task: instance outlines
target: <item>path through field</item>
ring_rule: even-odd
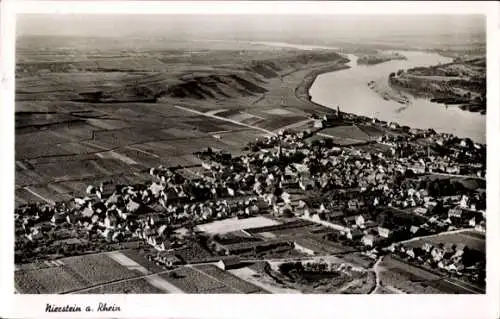
[[[380,287],[381,283],[380,274],[380,270],[379,265],[383,259],[383,256],[379,256],[377,260],[372,267],[372,269],[375,274],[375,280],[376,284],[374,288],[370,293],[371,294],[375,294],[376,292]]]
[[[256,126],[236,121],[226,118],[211,114],[212,113],[206,113],[195,110],[188,108],[176,105],[174,105],[174,107],[182,110],[203,116],[208,117],[227,122],[257,130],[258,130],[270,135],[275,135],[277,134],[273,132]]]
[[[147,269],[137,263],[136,262],[125,255],[118,251],[114,251],[114,252],[107,253],[106,255],[120,264],[124,266],[128,269],[137,271],[143,274],[144,275],[148,275],[152,273],[147,270]]]
[[[414,237],[410,239],[396,243],[397,244],[403,244],[419,240],[432,237],[437,237],[450,234],[459,233],[472,230],[469,228],[462,228],[464,229],[460,229],[449,231],[447,231],[435,234],[424,236],[418,237]]]
[[[434,175],[445,176],[459,178],[472,178],[481,180],[485,181],[486,179],[483,177],[476,176],[470,175],[461,175],[457,174],[441,173],[437,173],[435,172],[430,175]]]
[[[300,219],[302,219],[316,223],[339,231],[348,231],[349,229],[342,225],[336,224],[321,220],[314,219],[309,217],[301,216]]]
[[[472,294],[483,294],[486,292],[484,291],[479,289],[473,286],[472,286],[466,282],[457,278],[453,278],[455,279],[451,281],[451,280],[444,278],[443,281],[444,281],[451,284],[461,288]]]
[[[46,198],[39,194],[27,187],[24,187],[24,189],[33,195],[48,203],[48,204],[55,205],[55,202],[52,200]]]
[[[156,274],[153,274],[145,268],[133,260],[118,251],[113,252],[106,254],[114,260],[124,266],[131,270],[135,270],[145,275],[143,278],[151,285],[164,291],[170,293],[185,293],[182,290]]]

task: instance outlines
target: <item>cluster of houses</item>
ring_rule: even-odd
[[[55,228],[65,224],[111,241],[143,240],[160,251],[182,244],[182,238],[174,234],[173,229],[236,216],[245,217],[271,211],[278,215],[286,213],[308,214],[312,217],[329,215],[324,205],[317,208],[310,207],[303,201],[295,201],[288,189],[295,189],[305,193],[312,191],[322,193],[343,189],[354,189],[359,195],[357,200],[346,200],[345,207],[352,210],[368,204],[372,207],[389,206],[405,209],[414,208],[415,213],[423,215],[438,202],[424,190],[416,190],[395,180],[396,172],[403,174],[419,163],[426,167],[431,163],[451,163],[452,155],[428,157],[422,162],[426,149],[392,137],[383,137],[380,142],[392,145],[391,152],[372,152],[358,149],[333,147],[324,143],[312,145],[304,142],[311,132],[281,132],[276,136],[268,137],[256,143],[253,150],[239,157],[210,150],[198,154],[203,161],[204,173],[193,179],[186,178],[174,170],[162,167],[151,168],[152,181],[145,184],[118,186],[113,190],[103,185],[87,187],[87,197],[75,198],[72,202],[48,206],[33,205],[16,210],[16,223],[23,229],[25,239],[32,241],[47,236],[47,232],[40,231],[39,222],[46,221]],[[365,234],[361,236],[364,245],[371,246],[376,239],[373,234]],[[448,218],[453,221],[470,215],[453,211]],[[359,237],[359,227],[346,232],[346,236],[353,239]],[[474,227],[483,227],[484,219],[467,220]],[[378,235],[383,238],[389,237],[389,231],[379,227]],[[474,210],[466,203],[460,207],[460,211]],[[359,219],[354,222],[359,226],[364,223]],[[369,203],[364,203],[363,198],[370,198]]]
[[[45,221],[56,227],[66,223],[90,232],[94,231],[105,238],[114,241],[131,234],[138,234],[138,228],[145,224],[157,223],[164,223],[170,225],[177,225],[189,221],[200,223],[216,219],[221,219],[237,215],[243,217],[259,213],[263,203],[258,203],[256,197],[241,190],[246,184],[245,178],[250,174],[226,174],[220,171],[220,175],[225,174],[225,178],[213,178],[208,177],[195,180],[189,180],[177,173],[160,166],[149,171],[153,179],[152,183],[123,186],[117,186],[114,191],[103,185],[88,187],[84,198],[74,198],[72,202],[53,205],[31,205],[18,209],[15,214],[17,223],[25,232],[25,237],[29,240],[34,240],[44,235],[40,232],[39,224]],[[162,212],[149,218],[141,218],[153,212]],[[219,174],[214,170],[214,176]]]
[[[460,139],[444,134],[437,134],[426,138],[430,146],[424,147],[419,145],[415,142],[417,138],[421,138],[421,134],[409,134],[404,136],[384,135],[378,138],[377,143],[391,147],[392,155],[403,159],[407,167],[411,169],[416,173],[440,173],[453,174],[474,175],[480,177],[484,177],[486,172],[485,167],[485,147],[479,144],[470,142],[466,139]],[[435,154],[435,149],[439,149],[439,155]],[[430,145],[433,145],[432,150]]]
[[[459,228],[474,228],[480,232],[485,232],[486,223],[484,211],[471,210],[467,205],[468,201],[467,195],[455,198],[452,202],[455,206],[450,207],[447,214],[441,215],[431,214],[431,209],[424,206],[416,207],[403,213],[412,213],[423,218],[426,222],[420,223],[416,222],[412,224],[384,225],[370,219],[370,214],[356,212],[364,203],[357,199],[349,199],[347,208],[351,212],[346,216],[345,211],[339,210],[328,210],[323,203],[318,210],[313,211],[309,209],[303,210],[301,217],[326,225],[339,231],[341,235],[348,239],[359,243],[368,248],[376,246],[379,242],[386,243],[393,240],[392,236],[396,231],[403,231],[403,234],[397,237],[413,238],[412,237],[447,231],[455,230]],[[301,210],[296,208],[297,215]]]
[[[465,275],[477,280],[483,267],[480,264],[484,261],[472,259],[464,262],[464,255],[469,253],[469,250],[464,243],[455,244],[449,243],[434,245],[428,242],[424,242],[421,247],[417,247],[408,245],[394,244],[388,247],[387,250],[411,261],[413,261],[423,265],[427,265],[432,268],[437,268],[443,271],[459,275]]]

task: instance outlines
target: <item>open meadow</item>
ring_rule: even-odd
[[[197,229],[204,232],[212,234],[223,233],[227,233],[235,231],[244,229],[261,227],[266,226],[277,225],[281,224],[278,221],[261,216],[242,219],[234,218],[217,221],[197,226]]]

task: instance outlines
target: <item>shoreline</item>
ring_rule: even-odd
[[[318,107],[325,108],[330,111],[335,109],[312,101],[312,97],[310,94],[310,90],[313,84],[316,80],[319,75],[342,70],[350,69],[352,67],[346,64],[349,62],[345,62],[347,63],[341,64],[329,65],[315,68],[309,72],[295,88],[294,93],[295,97],[305,103],[307,103],[314,107]],[[383,121],[377,118],[369,117],[370,116],[356,114],[344,111],[342,113],[348,114],[352,117],[357,120],[370,119],[374,119],[379,122],[388,122],[390,121]],[[465,137],[460,137],[452,133],[444,132],[439,132],[437,133],[451,135],[460,138],[467,138],[471,139],[476,143],[482,145],[486,145],[486,142],[482,142],[476,141],[469,136]],[[411,127],[411,128],[425,131],[434,128],[425,128]],[[399,123],[392,121],[390,122],[401,126]],[[402,108],[403,107],[408,104],[402,104]]]
[[[294,93],[297,99],[301,100],[301,101],[309,103],[315,106],[325,108],[329,110],[333,110],[332,109],[324,105],[319,104],[313,101],[310,93],[310,89],[317,78],[320,75],[332,72],[334,72],[351,68],[351,67],[346,64],[335,64],[337,65],[332,65],[321,67],[314,69],[308,73],[294,90]]]

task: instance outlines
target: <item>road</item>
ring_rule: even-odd
[[[268,262],[274,263],[279,262],[295,261],[304,260],[319,260],[321,259],[326,260],[336,258],[334,254],[328,255],[319,255],[299,257],[288,257],[278,258],[256,259],[240,259],[240,262],[243,263]],[[212,264],[216,264],[216,261],[209,262],[203,262],[186,264],[186,266],[205,265]],[[358,267],[350,264],[350,263],[340,260],[337,261],[351,266],[354,268],[358,268]]]
[[[201,112],[196,110],[185,107],[174,105],[175,108],[188,112],[207,117],[227,122],[241,126],[242,126],[256,130],[263,132],[269,135],[277,135],[277,134],[271,131],[252,125],[243,123],[233,120],[215,115],[213,114]]]
[[[476,176],[472,175],[460,175],[456,174],[442,173],[431,173],[431,175],[448,176],[448,177],[463,178],[470,178],[477,179],[481,180],[486,181],[486,178]]]
[[[393,243],[396,244],[403,244],[419,240],[432,237],[441,236],[451,234],[459,233],[472,230],[471,228],[463,228],[461,229],[454,230],[450,231],[447,231],[435,234],[417,237],[414,237],[410,239],[399,242]]]
[[[339,231],[343,231],[345,232],[349,230],[347,227],[337,224],[335,224],[321,220],[318,220],[310,218],[303,216],[302,216],[298,218],[309,221],[325,226]]]
[[[42,200],[51,205],[55,205],[55,202],[52,200],[46,198],[32,190],[28,187],[24,187],[25,190]]]
[[[380,269],[378,268],[384,256],[379,256],[377,260],[374,264],[371,269],[374,273],[375,274],[375,278],[376,284],[374,288],[369,294],[375,294],[378,289],[379,289],[381,284],[380,275]]]

